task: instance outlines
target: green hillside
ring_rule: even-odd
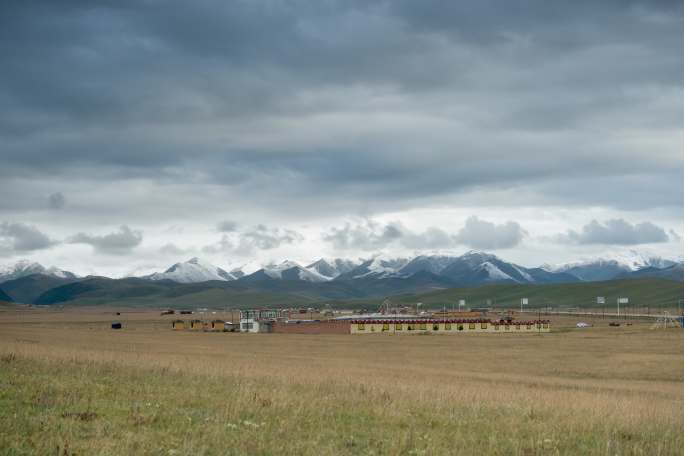
[[[503,308],[519,308],[521,298],[529,298],[529,308],[558,307],[603,308],[596,304],[596,296],[606,297],[606,308],[615,308],[617,297],[629,297],[630,306],[655,309],[677,307],[678,299],[684,299],[684,283],[659,279],[638,279],[636,280],[619,280],[599,282],[539,285],[493,285],[471,288],[456,288],[416,294],[398,296],[392,300],[396,303],[411,305],[421,301],[426,307],[435,308],[457,306],[459,299],[465,299],[468,307],[489,306]]]
[[[48,290],[35,300],[36,304],[48,305],[93,306],[101,305],[135,307],[211,308],[284,307],[317,306],[330,305],[335,308],[376,310],[383,299],[377,290],[365,295],[372,297],[356,298],[361,292],[353,290],[349,283],[313,284],[283,281],[275,286],[216,281],[191,284],[181,284],[168,281],[153,282],[134,278],[122,279],[90,278],[82,281],[70,283]],[[434,289],[434,283],[428,282],[431,291],[399,294],[387,290],[394,304],[412,306],[421,301],[425,308],[457,307],[459,299],[465,299],[467,307],[518,308],[521,297],[529,298],[529,309],[552,307],[604,308],[596,304],[596,296],[606,296],[606,310],[614,309],[617,297],[628,297],[633,310],[657,312],[661,308],[676,308],[679,299],[684,299],[684,282],[653,278],[598,282],[534,285],[500,284],[475,287]]]
[[[34,274],[27,276],[12,280],[2,283],[2,290],[16,302],[29,304],[34,302],[40,295],[49,290],[59,286],[74,282],[74,279],[67,279],[41,274]]]
[[[14,302],[13,301],[13,299],[1,289],[0,290],[0,303]]]
[[[164,307],[187,308],[208,307],[217,308],[224,307],[239,308],[263,306],[288,307],[310,303],[312,299],[304,295],[277,293],[258,290],[230,282],[207,282],[199,284],[179,284],[168,281],[152,282],[134,278],[117,280],[104,278],[93,278],[57,287],[46,291],[34,303],[45,305],[94,306],[101,305],[135,307]]]

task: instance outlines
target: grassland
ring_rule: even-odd
[[[0,454],[351,454],[521,454],[682,455],[684,412],[684,329],[653,331],[643,324],[611,328],[598,319],[596,328],[572,329],[573,320],[557,320],[552,334],[427,336],[255,335],[171,332],[168,319],[149,312],[124,312],[119,317],[102,310],[55,312],[4,310],[0,314]],[[108,324],[114,317],[124,322],[123,331],[111,331]]]

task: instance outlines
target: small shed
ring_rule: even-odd
[[[227,321],[227,322],[224,323],[224,332],[234,332],[239,331],[240,327],[239,328],[239,324]]]
[[[111,325],[111,329],[116,329],[114,330],[122,329],[122,324],[119,322],[113,322]]]
[[[211,330],[214,331],[224,331],[226,328],[226,322],[222,320],[213,320],[211,323]]]
[[[181,320],[176,320],[172,322],[172,326],[173,330],[184,330],[185,328],[185,321]]]
[[[196,320],[191,320],[190,325],[190,329],[193,330],[202,330],[204,327],[203,321],[199,320],[194,319]]]

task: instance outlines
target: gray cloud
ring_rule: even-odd
[[[681,242],[682,238],[681,237],[678,233],[671,229],[669,230],[668,231],[668,235],[671,241],[677,242]]]
[[[58,243],[34,226],[22,223],[14,223],[4,222],[0,224],[0,254],[5,255],[10,255],[16,253],[22,253],[40,250],[52,247]]]
[[[404,227],[397,223],[383,225],[367,219],[365,222],[356,225],[346,224],[341,228],[334,227],[328,232],[322,234],[323,240],[332,244],[336,249],[345,250],[353,249],[370,250],[381,249],[400,239],[405,235],[405,231]]]
[[[173,243],[168,243],[157,249],[162,255],[175,257],[180,255],[184,255],[189,251],[186,249],[184,249],[178,246]]]
[[[474,216],[467,219],[464,226],[455,234],[451,234],[441,228],[431,227],[421,232],[413,232],[398,222],[382,224],[370,220],[354,225],[347,223],[343,228],[334,228],[322,235],[323,240],[330,243],[337,249],[346,250],[354,249],[369,250],[382,249],[389,246],[396,245],[411,249],[422,250],[449,248],[461,245],[479,249],[503,249],[517,246],[527,234],[517,222],[510,221],[499,225],[491,222],[485,221]]]
[[[66,243],[77,244],[81,243],[91,245],[96,251],[109,254],[125,254],[129,253],[142,242],[143,238],[142,232],[137,230],[133,230],[126,225],[119,226],[119,231],[104,235],[94,235],[83,233],[79,233],[67,239]]]
[[[232,221],[222,221],[217,224],[217,231],[222,232],[235,232],[237,229],[237,223]]]
[[[214,255],[219,254],[229,254],[233,253],[235,249],[235,245],[233,241],[229,236],[224,234],[218,242],[213,244],[202,247],[203,253],[208,254]]]
[[[593,220],[582,228],[580,231],[570,230],[565,234],[558,237],[561,242],[567,242],[579,244],[633,245],[652,243],[662,243],[678,239],[678,235],[671,230],[670,235],[662,228],[650,222],[645,222],[634,224],[629,223],[623,219],[611,219],[603,223]]]
[[[61,192],[57,192],[49,195],[48,200],[48,204],[49,208],[54,209],[61,209],[65,206],[66,202],[66,198],[64,196]]]
[[[275,249],[283,244],[291,244],[300,241],[304,239],[302,235],[296,231],[282,228],[272,228],[259,224],[253,230],[246,232],[240,234],[240,241],[241,245],[252,247],[263,250]]]
[[[454,237],[455,241],[461,244],[477,249],[503,249],[515,247],[523,240],[527,233],[517,222],[509,221],[504,224],[498,224],[482,220],[475,216],[468,218],[463,228]]]
[[[683,162],[662,141],[650,145],[649,131],[668,138],[684,112],[676,97],[682,85],[684,63],[679,57],[684,13],[675,2],[582,2],[564,5],[536,0],[523,5],[468,2],[448,6],[431,2],[383,1],[359,2],[333,1],[320,4],[257,2],[171,2],[165,5],[122,1],[59,8],[49,2],[12,2],[2,6],[0,57],[5,67],[0,78],[0,135],[3,140],[4,165],[0,174],[30,177],[84,175],[83,169],[112,182],[137,177],[156,182],[177,178],[179,170],[192,170],[183,178],[276,212],[356,211],[355,198],[362,195],[373,210],[390,205],[409,207],[453,193],[489,188],[506,189],[545,185],[547,198],[570,197],[560,189],[579,177],[594,182],[636,174],[650,183]],[[653,199],[666,206],[682,204],[659,186],[642,186],[638,199],[619,196],[630,186],[618,183],[614,193],[576,192],[573,204],[597,202],[611,206],[646,207]],[[645,142],[622,142],[603,133],[621,128],[645,128]],[[668,178],[669,189],[682,186],[674,176]]]
[[[304,237],[296,231],[283,228],[274,228],[259,224],[254,227],[250,230],[237,233],[224,234],[218,243],[203,247],[202,251],[209,254],[226,253],[241,255],[248,255],[253,253],[258,250],[272,250],[284,245],[296,243],[303,241]]]
[[[641,211],[643,219],[677,220],[684,209],[681,143],[684,13],[681,2],[624,0],[559,2],[539,0],[500,2],[470,0],[461,2],[391,0],[303,2],[243,1],[96,2],[0,1],[0,141],[2,148],[0,219],[47,223],[46,196],[58,189],[68,196],[69,219],[51,222],[62,232],[95,231],[125,220],[152,233],[156,226],[185,225],[188,219],[217,223],[216,214],[235,214],[241,228],[263,221],[267,226],[319,223],[436,207],[454,208],[491,213],[492,208],[544,208],[574,211],[590,206],[609,213]],[[419,234],[397,225],[341,229],[329,245],[398,246],[417,249],[456,245],[455,234],[437,226]],[[230,224],[215,226],[226,239],[209,248],[257,250],[277,243],[260,234],[243,238]],[[490,244],[465,231],[460,242],[481,245],[512,245],[517,235],[512,227],[506,242]]]

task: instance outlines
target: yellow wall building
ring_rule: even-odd
[[[513,321],[509,323],[505,322],[485,320],[418,320],[414,321],[410,320],[361,320],[352,322],[350,330],[351,334],[424,334],[428,333],[437,334],[480,333],[527,333],[550,332],[550,322],[545,320],[535,321]]]
[[[224,331],[225,329],[225,322],[222,320],[215,320],[211,322],[211,327],[212,331]]]
[[[185,322],[182,320],[177,320],[172,322],[172,328],[175,330],[184,330],[185,328]]]
[[[190,329],[193,330],[200,330],[204,329],[204,323],[200,320],[192,320],[190,323]]]

